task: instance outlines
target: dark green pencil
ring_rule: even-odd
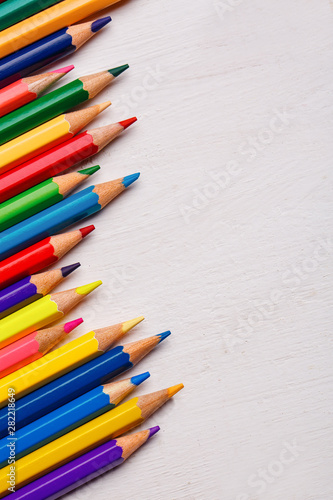
[[[120,74],[128,68],[128,64],[119,67],[79,78],[63,86],[16,110],[0,119],[0,144],[3,144],[28,131],[82,103],[92,98],[96,95]]]

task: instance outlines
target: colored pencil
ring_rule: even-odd
[[[128,64],[115,68],[79,78],[41,97],[37,100],[31,102],[7,115],[0,118],[0,145],[18,136],[67,111],[75,106],[95,97],[97,94],[119,75],[128,68]]]
[[[75,23],[117,2],[119,0],[65,0],[59,4],[49,8],[3,31],[0,35],[0,58],[4,57],[11,53],[20,49],[50,34],[67,26]]]
[[[77,428],[85,423],[114,408],[139,385],[151,375],[147,372],[134,377],[100,386],[66,404],[17,431],[15,435],[16,440],[15,455],[16,460],[23,457],[37,449]],[[0,439],[0,469],[8,464],[8,437]]]
[[[163,390],[133,398],[110,411],[105,413],[40,448],[15,462],[16,478],[15,478],[17,489],[77,457],[112,438],[116,437],[138,425],[144,421],[179,391],[183,388],[183,383]],[[8,476],[11,466],[6,466],[0,472],[0,494],[8,493]]]
[[[86,169],[52,178],[41,183],[8,200],[0,205],[0,232],[5,230],[57,203],[62,200],[84,181],[101,168],[97,165]]]
[[[76,164],[92,156],[100,151],[123,131],[136,121],[135,116],[133,118],[100,128],[88,130],[65,142],[47,151],[7,172],[0,176],[0,203],[49,178],[61,173]]]
[[[30,371],[31,365],[37,365],[34,363],[0,380],[0,399],[7,403],[8,387],[15,387],[16,392],[15,415],[15,425],[17,430],[25,426],[87,392],[119,375],[134,366],[145,356],[168,336],[170,332],[165,333],[131,343],[117,346],[96,358],[49,383],[31,392],[36,385],[34,377],[38,380],[40,370]],[[6,407],[0,410],[0,437],[6,436],[8,432],[8,411]],[[50,353],[38,361],[43,366],[44,359],[54,353]],[[29,373],[29,379],[24,379],[24,373]],[[21,394],[26,394],[22,399]]]
[[[77,50],[96,33],[112,20],[109,16],[103,18],[62,29],[38,41],[23,48],[4,58],[0,62],[0,88],[40,69],[41,68],[69,55]]]
[[[82,110],[72,112],[61,115],[43,124],[8,142],[0,147],[0,175],[9,170],[70,139],[81,130],[100,113],[112,104],[109,101],[104,103],[86,108]]]
[[[86,296],[102,284],[101,280],[96,282],[54,294],[49,294],[6,317],[0,320],[0,348],[4,347],[32,332],[60,319],[66,314]]]
[[[0,375],[0,379],[42,357],[69,333],[84,321],[80,318],[64,324],[33,332],[25,337],[2,349],[0,349],[0,364],[1,368]]]
[[[51,85],[56,82],[75,67],[73,65],[53,71],[34,76],[23,78],[5,87],[0,90],[0,117],[1,117],[34,100]]]
[[[140,174],[136,173],[119,179],[101,184],[90,186],[73,195],[13,226],[0,233],[0,260],[7,258],[29,246],[40,241],[43,237],[52,235],[89,216],[101,210],[134,182],[137,180]]]
[[[43,2],[36,2],[36,0],[7,0],[2,4],[0,6],[0,30],[3,30],[45,9],[59,2],[61,0],[43,0]]]
[[[92,225],[80,229],[62,234],[46,238],[37,244],[33,245],[11,257],[0,262],[0,289],[7,287],[15,282],[40,271],[61,259],[64,255],[79,243],[96,228]]]
[[[27,277],[0,291],[0,319],[5,317],[46,295],[58,285],[66,277],[79,267],[81,263],[76,263],[68,266]],[[1,351],[0,353],[0,360],[1,358]]]
[[[55,500],[70,492],[93,479],[116,467],[121,464],[149,439],[160,430],[159,425],[149,429],[108,441],[104,444],[77,458],[67,464],[62,466],[11,494],[11,500]]]
[[[0,402],[3,392],[15,385],[17,397],[20,398],[62,376],[101,355],[113,346],[129,331],[144,319],[142,316],[137,318],[104,328],[97,329],[75,339],[63,346],[48,354],[43,359],[20,370],[2,380],[0,384]]]

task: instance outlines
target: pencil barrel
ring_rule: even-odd
[[[61,201],[63,197],[59,192],[59,186],[51,180],[45,182],[42,187],[39,185],[30,189],[29,193],[24,192],[9,200],[0,205],[0,232],[1,232],[9,228],[45,209]]]
[[[14,111],[9,115],[5,116],[0,119],[0,145],[16,137],[67,111],[73,107],[89,99],[89,93],[83,89],[82,81],[78,79],[67,84],[62,87],[39,98],[38,100],[28,104],[22,108]]]
[[[60,59],[69,55],[75,51],[75,46],[71,45],[72,37],[67,33],[67,29],[65,28],[44,38],[43,41],[39,41],[28,46],[0,60],[0,89],[19,79],[24,77]]]

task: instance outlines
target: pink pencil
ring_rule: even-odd
[[[33,332],[30,334],[7,346],[0,350],[0,365],[1,369],[0,374],[0,378],[1,378],[34,361],[42,357],[67,334],[73,330],[84,321],[80,318],[70,322],[49,328]]]

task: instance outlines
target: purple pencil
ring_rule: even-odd
[[[58,285],[66,277],[79,267],[81,263],[77,263],[57,269],[33,275],[25,278],[0,291],[0,319],[1,319],[46,295]]]
[[[10,495],[10,500],[54,500],[121,464],[151,437],[161,429],[157,426],[146,430],[112,440],[94,449],[63,466],[27,485]]]

